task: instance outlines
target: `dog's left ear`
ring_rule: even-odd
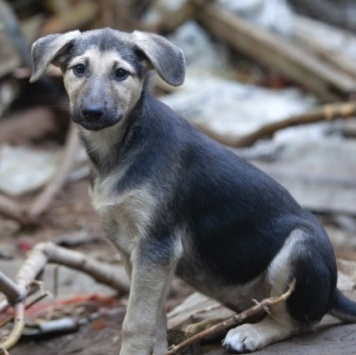
[[[185,72],[185,58],[182,50],[163,37],[152,33],[138,31],[134,31],[132,34],[134,43],[144,54],[148,59],[161,78],[169,84],[173,86],[179,86],[184,82]]]
[[[32,75],[29,82],[34,82],[38,80],[52,62],[54,65],[56,59],[65,49],[70,43],[74,39],[81,33],[77,30],[61,34],[53,34],[40,38],[35,42],[33,43],[31,51],[32,59]]]

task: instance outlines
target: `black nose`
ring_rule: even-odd
[[[82,109],[82,113],[84,117],[87,121],[93,122],[98,120],[104,116],[104,108],[100,106],[94,105],[89,105]]]

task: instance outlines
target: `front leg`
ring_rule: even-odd
[[[150,355],[153,353],[156,355],[162,355],[166,349],[165,346],[166,342],[161,339],[166,330],[164,311],[164,303],[171,279],[173,277],[178,258],[172,247],[164,246],[156,241],[154,247],[148,238],[139,245],[132,255],[131,287],[127,311],[123,324],[123,329],[122,333],[123,339],[120,355]],[[157,344],[162,341],[164,341],[164,344]],[[162,254],[158,251],[162,250]]]

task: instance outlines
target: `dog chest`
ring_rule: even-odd
[[[117,193],[106,190],[96,184],[92,192],[93,204],[96,209],[99,213],[102,219],[103,228],[107,238],[111,240],[118,248],[127,253],[131,254],[139,239],[147,235],[147,230],[153,222],[156,201],[148,186],[143,186],[128,190],[121,193]]]

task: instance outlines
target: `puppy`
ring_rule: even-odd
[[[286,190],[271,178],[221,145],[207,137],[151,95],[148,89],[147,76],[153,68],[163,80],[176,87],[184,82],[185,63],[182,51],[164,38],[154,34],[141,32],[125,33],[107,28],[83,32],[75,31],[62,34],[53,34],[39,39],[32,46],[33,72],[31,82],[36,81],[52,62],[62,70],[72,118],[78,126],[91,163],[91,191],[93,204],[101,216],[106,237],[118,248],[131,281],[131,288],[126,316],[123,323],[121,355],[148,354],[162,355],[167,351],[166,326],[164,303],[173,275],[177,275],[201,292],[238,312],[252,305],[252,300],[279,295],[285,292],[292,280],[296,280],[296,289],[285,303],[272,307],[271,313],[256,324],[245,324],[229,331],[223,343],[227,349],[237,352],[253,351],[312,328],[328,312],[344,320],[356,322],[356,304],[349,300],[336,288],[337,272],[333,249],[320,223],[308,212],[301,208]]]

